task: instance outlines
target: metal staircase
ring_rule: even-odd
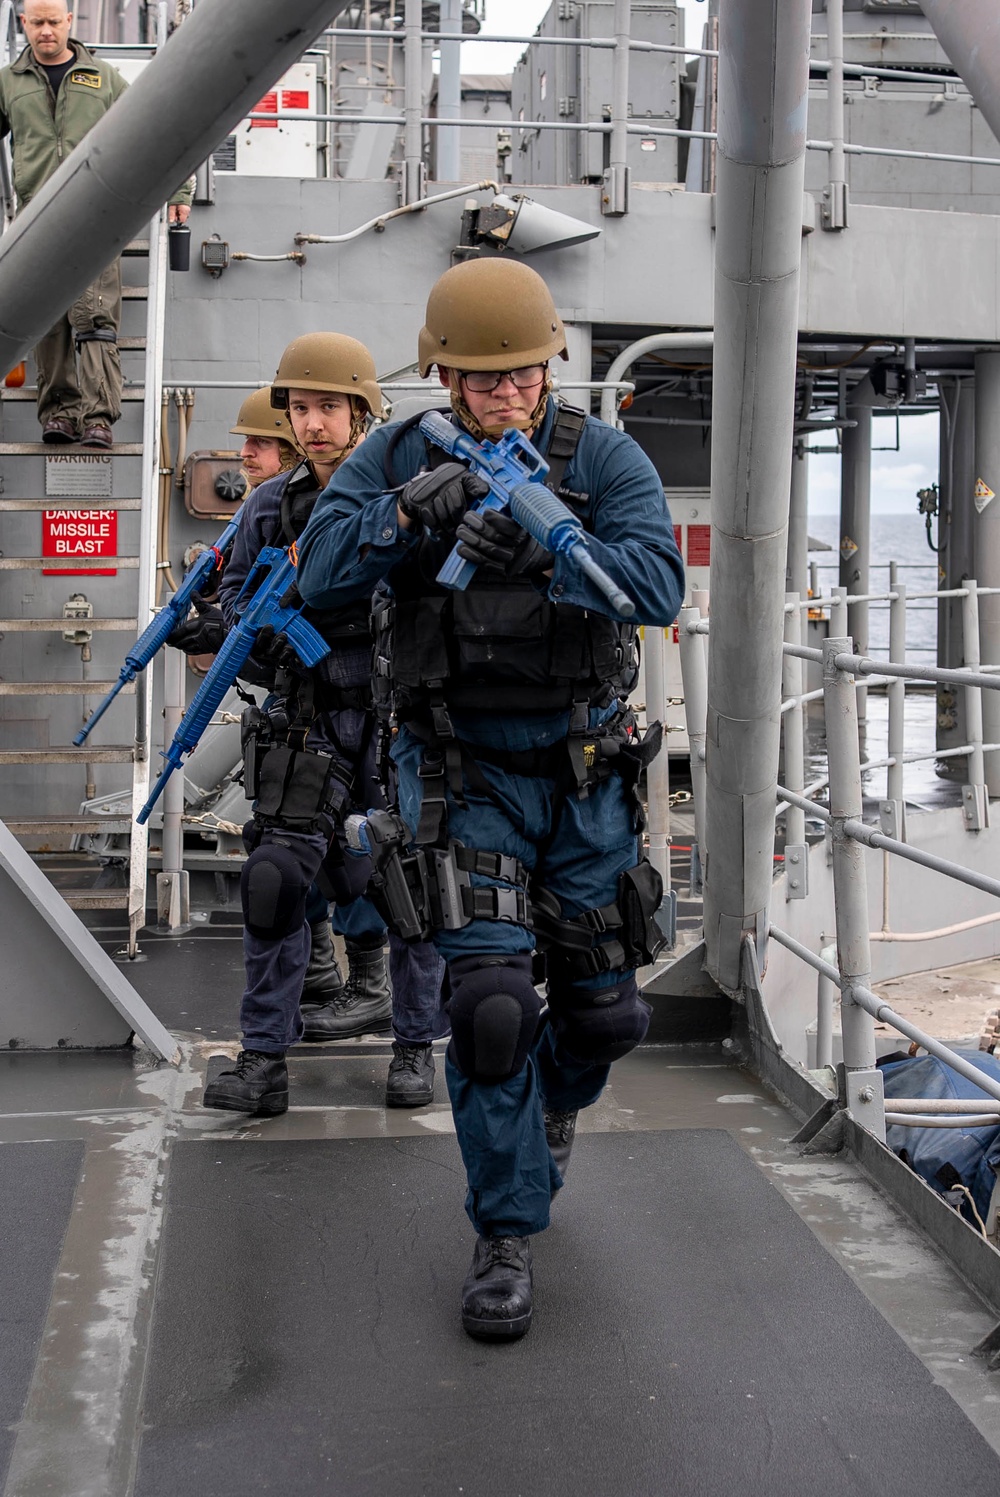
[[[134,637],[145,627],[154,609],[166,265],[166,212],[151,223],[149,238],[127,245],[122,325],[127,328],[137,307],[145,306],[144,332],[125,331],[119,338],[125,381],[121,427],[132,438],[111,446],[111,495],[95,500],[84,493],[47,495],[47,458],[95,454],[75,446],[53,448],[27,437],[35,426],[34,388],[0,389],[0,504],[7,539],[0,560],[0,760],[0,816],[18,837],[52,853],[76,833],[94,829],[94,819],[66,814],[67,806],[92,798],[98,777],[102,794],[126,788],[97,766],[130,765],[132,818],[148,796],[151,684],[147,670],[130,690],[135,714],[117,702],[86,746],[70,747],[73,734],[115,679],[91,679],[87,673],[92,635],[111,633]],[[58,572],[80,570],[81,557],[62,568],[59,558],[39,555],[32,515],[98,507],[124,517],[115,557],[101,556],[95,565],[116,572],[60,579]],[[59,891],[70,906],[80,909],[128,909],[128,954],[136,955],[138,930],[146,923],[147,830],[122,817],[113,830],[130,831],[127,888],[63,888]],[[21,700],[52,699],[35,717],[22,717]],[[65,669],[75,647],[81,650],[81,673],[73,678]],[[21,816],[17,811],[24,803],[46,808],[41,815]],[[143,357],[141,378],[132,376],[137,354]],[[146,266],[145,282],[134,275],[140,265]],[[110,662],[118,652],[101,652]],[[75,697],[80,708],[67,711]]]

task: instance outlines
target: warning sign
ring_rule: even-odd
[[[256,114],[276,114],[278,109],[278,97],[276,91],[271,91],[259,101],[252,112]],[[250,119],[250,128],[278,128],[278,120]]]
[[[841,540],[839,549],[840,554],[844,561],[847,561],[856,554],[859,548],[850,536],[845,533]]]
[[[111,497],[113,476],[112,455],[105,453],[63,453],[45,456],[45,493],[47,497],[73,497],[84,498]]]
[[[114,557],[117,553],[117,511],[113,509],[95,510],[59,510],[43,510],[41,557],[83,561],[104,557]],[[42,568],[43,575],[116,575],[116,568],[83,563],[77,566],[62,565]]]
[[[978,478],[975,485],[974,492],[974,501],[977,511],[981,513],[995,496],[995,492],[990,488],[982,478]]]

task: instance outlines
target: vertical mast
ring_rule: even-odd
[[[719,110],[713,402],[711,615],[707,752],[707,865],[705,873],[705,929],[708,969],[719,985],[733,993],[739,988],[743,932],[753,932],[762,958],[772,878],[775,798],[778,760],[786,534],[792,454],[811,0],[723,0],[720,10]]]

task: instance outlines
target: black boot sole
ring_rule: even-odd
[[[367,1034],[376,1035],[383,1035],[391,1032],[392,1021],[391,1014],[385,1018],[360,1023],[348,1029],[341,1029],[334,1033],[327,1033],[316,1030],[304,1030],[301,1042],[310,1043],[334,1042],[361,1037]]]
[[[202,1105],[207,1109],[231,1111],[251,1116],[264,1116],[271,1117],[283,1114],[288,1111],[288,1091],[268,1093],[256,1102],[251,1102],[222,1094],[213,1094],[210,1086],[204,1094]]]
[[[462,1317],[463,1330],[471,1337],[478,1340],[507,1341],[522,1338],[529,1330],[533,1313],[529,1310],[526,1314],[507,1320],[474,1317],[463,1312]]]
[[[433,1102],[433,1087],[423,1094],[411,1093],[403,1095],[392,1094],[387,1090],[385,1100],[385,1106],[396,1108],[413,1108],[427,1105]]]

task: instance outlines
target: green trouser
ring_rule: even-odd
[[[37,379],[37,415],[42,424],[52,417],[61,416],[82,427],[96,421],[115,423],[121,414],[122,373],[116,342],[88,339],[86,335],[101,329],[119,331],[122,301],[121,263],[117,258],[68,310],[35,348]]]

